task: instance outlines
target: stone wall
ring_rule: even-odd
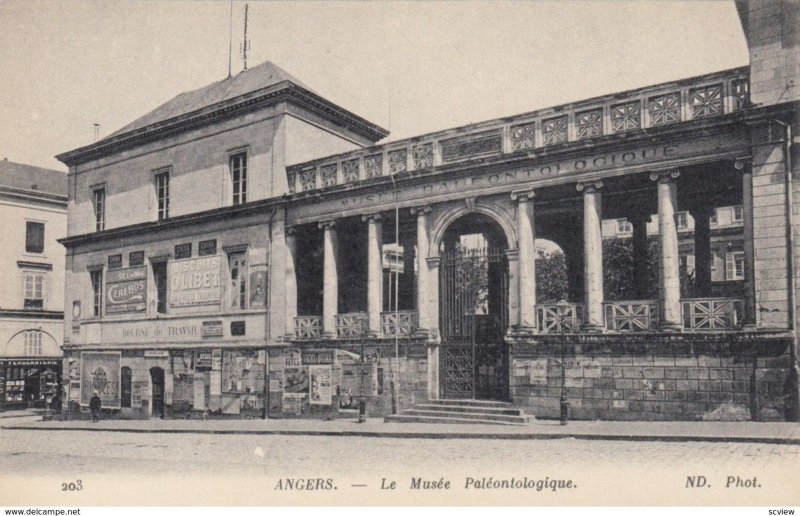
[[[584,337],[564,337],[563,374],[560,337],[515,347],[511,359],[511,391],[514,404],[527,408],[535,416],[541,418],[558,418],[563,375],[564,393],[571,406],[571,418],[578,419],[622,420],[783,420],[785,416],[785,387],[789,366],[787,342],[781,339],[766,341],[707,339],[693,341],[691,337],[680,337],[670,342],[663,337],[617,337],[614,342],[586,342]]]

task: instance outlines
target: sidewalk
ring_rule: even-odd
[[[43,421],[39,418],[21,421],[7,418],[0,420],[0,429],[125,432],[144,433],[190,433],[213,434],[341,436],[352,437],[410,438],[487,439],[543,439],[566,438],[603,440],[747,442],[800,445],[800,423],[716,422],[628,422],[606,421],[572,421],[562,427],[558,421],[533,421],[527,425],[507,426],[481,424],[467,425],[411,423],[384,423],[382,419],[372,418],[361,424],[353,420],[342,419],[333,421],[288,419],[248,420],[101,420],[98,424],[87,420],[73,421]]]

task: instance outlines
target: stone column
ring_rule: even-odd
[[[753,186],[752,163],[750,158],[740,158],[735,161],[735,169],[742,173],[743,213],[744,272],[744,320],[740,323],[744,326],[753,328],[756,324],[756,308],[755,297],[754,246],[753,205]]]
[[[297,315],[297,282],[295,261],[296,259],[296,229],[288,226],[285,230],[285,242],[286,250],[284,276],[285,302],[285,336],[286,340],[295,338],[295,319]]]
[[[588,184],[579,183],[576,188],[583,193],[584,275],[584,328],[588,331],[603,331],[604,325],[603,301],[604,297],[603,289],[602,228],[602,195],[600,190],[604,184],[600,181]]]
[[[660,329],[668,331],[677,331],[682,329],[679,254],[677,225],[676,221],[677,211],[677,186],[675,181],[680,174],[678,169],[650,174],[650,179],[657,182],[660,253],[659,259],[660,311]]]
[[[326,338],[336,338],[336,317],[338,310],[338,281],[337,258],[337,243],[335,225],[335,220],[319,222],[319,226],[324,232],[324,241],[323,245],[324,259],[323,282],[323,336]]]
[[[695,267],[695,283],[699,296],[711,296],[711,257],[710,234],[710,218],[715,209],[711,204],[704,204],[689,211],[694,220],[694,245]]]
[[[429,337],[438,341],[439,335],[439,274],[440,256],[426,258],[427,272],[427,284],[428,300],[426,304],[426,314],[429,333]]]
[[[427,261],[429,250],[429,215],[432,209],[428,206],[420,206],[411,209],[411,213],[417,215],[417,272],[418,276],[417,281],[416,302],[418,322],[418,328],[417,332],[418,336],[426,336],[430,335],[431,322],[430,324],[431,315],[428,309],[429,300],[428,285],[429,269]],[[434,316],[438,317],[438,307]],[[438,281],[438,276],[433,279]]]
[[[535,241],[534,208],[533,199],[535,195],[533,190],[513,191],[510,197],[517,202],[518,246],[519,269],[518,276],[519,280],[518,295],[518,331],[525,332],[531,332],[535,330],[536,324],[536,283],[535,262],[536,258]]]
[[[633,227],[632,241],[633,253],[633,281],[636,299],[646,299],[648,296],[648,245],[647,224],[650,219],[650,215],[643,210],[632,213],[629,218]]]
[[[520,311],[519,307],[520,299],[519,291],[520,287],[519,274],[519,249],[509,249],[505,251],[508,264],[508,290],[507,294],[508,300],[507,304],[508,324],[512,332],[517,331],[520,324]]]
[[[364,215],[361,219],[368,222],[368,289],[367,293],[368,309],[368,331],[369,335],[375,337],[380,336],[381,332],[381,312],[383,299],[382,294],[383,279],[382,272],[382,226],[380,214]]]

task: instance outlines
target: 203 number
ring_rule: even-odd
[[[65,482],[61,484],[62,491],[82,491],[83,487],[82,480],[79,479],[75,481],[67,483]]]

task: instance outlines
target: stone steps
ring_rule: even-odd
[[[522,425],[530,422],[530,417],[520,409],[513,407],[510,403],[490,401],[456,399],[458,400],[431,400],[415,405],[409,409],[404,410],[399,414],[384,417],[386,422],[407,423],[429,423]]]

